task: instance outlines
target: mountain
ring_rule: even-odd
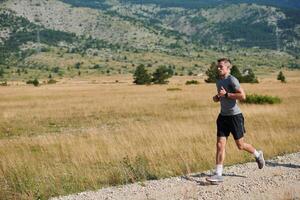
[[[220,5],[240,4],[244,3],[253,4],[266,5],[279,7],[290,8],[300,8],[300,3],[299,1],[291,0],[208,0],[210,1],[202,0],[123,0],[122,2],[138,4],[154,4],[159,5],[163,7],[181,7],[191,9],[199,8],[212,7]],[[94,2],[102,2],[100,1],[94,0]],[[93,2],[91,1],[86,1],[89,2]]]
[[[103,66],[102,73],[107,66],[111,72],[114,67],[110,68],[108,64],[117,65],[120,73],[122,67],[128,72],[132,72],[128,65],[134,66],[134,56],[127,56],[142,52],[152,53],[156,55],[180,56],[194,60],[206,57],[199,55],[205,52],[210,55],[220,52],[230,54],[241,50],[245,52],[272,51],[282,55],[292,55],[299,60],[300,46],[300,14],[299,1],[286,1],[265,0],[261,1],[215,0],[209,1],[197,0],[160,0],[60,0],[1,0],[0,5],[0,41],[1,57],[0,65],[31,66],[39,69],[49,65],[63,66],[62,62],[49,62],[50,57],[54,59],[55,55],[67,55],[76,54],[76,58],[69,62],[71,66],[85,61],[86,69],[99,68],[95,57],[91,60],[89,56],[98,55],[104,60],[108,60]],[[35,52],[45,52],[47,59],[35,56]],[[155,66],[166,62],[155,61]],[[293,66],[298,66],[298,61],[292,62]],[[292,65],[289,63],[281,63],[281,65]],[[37,65],[37,60],[44,61]],[[153,65],[150,60],[148,64]]]
[[[108,11],[83,8],[74,8],[67,4],[53,0],[52,1],[40,0],[30,1],[26,0],[22,1],[11,0],[5,2],[5,7],[12,10],[17,14],[22,16],[29,20],[30,22],[45,26],[51,29],[74,33],[77,35],[87,35],[116,44],[121,44],[141,48],[154,49],[158,46],[161,47],[166,46],[172,43],[172,38],[168,38],[157,35],[150,30],[146,28],[141,24],[134,24],[117,16],[112,16]],[[163,43],[160,45],[155,45],[159,43]]]
[[[180,7],[188,9],[195,9],[213,7],[222,5],[241,4],[243,3],[254,4],[273,6],[283,8],[300,8],[300,2],[293,0],[208,0],[210,1],[202,0],[121,0],[120,2],[124,4],[128,4],[128,3],[132,4],[145,5],[153,4],[157,5],[161,7]],[[61,0],[71,4],[75,6],[84,7],[98,8],[105,9],[110,7],[110,2],[103,0]]]
[[[183,45],[187,43],[203,47],[220,48],[257,47],[278,50],[285,50],[294,53],[299,53],[300,27],[300,11],[296,9],[270,7],[265,5],[247,4],[242,2],[257,2],[255,1],[231,1],[227,0],[199,1],[192,0],[184,1],[167,1],[145,0],[141,1],[131,0],[120,1],[114,0],[98,1],[100,0],[63,0],[64,3],[55,0],[49,1],[42,0],[38,1],[31,1],[25,0],[20,2],[15,0],[10,0],[6,2],[6,7],[13,10],[18,14],[28,19],[33,23],[38,17],[39,21],[38,24],[57,30],[75,33],[78,35],[91,35],[92,37],[116,44],[126,45],[131,47],[149,50],[163,50],[168,51],[169,47],[174,48],[185,48],[191,45]],[[284,1],[266,0],[259,3],[271,4],[288,7],[297,6],[300,4],[295,1]],[[200,6],[211,6],[208,8],[194,9]],[[183,7],[169,7],[173,5]],[[189,8],[193,6],[193,10]]]
[[[136,0],[106,1],[92,0],[88,1],[74,0],[65,0],[63,1],[76,6],[86,6],[109,11],[113,11],[113,15],[129,20],[138,21],[147,26],[162,32],[168,32],[167,36],[171,33],[180,37],[186,37],[191,43],[203,46],[217,48],[257,47],[278,50],[284,50],[296,54],[299,52],[300,26],[300,2],[287,0],[282,1],[274,0],[265,0],[261,1],[251,0],[215,0],[209,1],[197,0],[159,0]]]

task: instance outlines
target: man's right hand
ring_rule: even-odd
[[[214,102],[218,102],[220,99],[221,98],[217,95],[215,95],[214,97],[213,95],[213,100]]]

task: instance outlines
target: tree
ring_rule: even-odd
[[[153,76],[152,80],[154,84],[164,84],[168,83],[167,79],[171,77],[174,73],[172,69],[170,68],[165,67],[167,66],[159,66],[152,75]]]
[[[252,69],[247,69],[247,73],[246,75],[242,75],[238,67],[234,65],[235,66],[232,66],[230,74],[237,78],[238,79],[240,83],[258,83],[257,77],[255,75]],[[208,70],[205,72],[208,77],[205,81],[205,82],[210,83],[215,83],[219,76],[218,74],[218,70],[217,68],[216,63],[213,62]]]
[[[151,82],[151,77],[148,73],[143,64],[142,64],[138,66],[135,71],[133,77],[134,75],[134,83],[138,85],[150,84]]]
[[[35,78],[33,81],[33,85],[37,87],[39,85],[39,81]]]
[[[217,66],[215,62],[212,62],[210,66],[207,70],[206,72],[205,72],[208,77],[206,80],[205,78],[205,82],[208,83],[215,83],[218,78],[219,74],[218,76],[218,71]]]
[[[282,71],[280,71],[277,77],[277,80],[279,80],[283,83],[285,83],[286,82],[285,77]]]
[[[230,71],[231,75],[232,75],[237,78],[240,82],[243,82],[243,77],[240,71],[237,66],[233,65]]]
[[[248,69],[248,71],[247,75],[242,76],[242,78],[241,82],[244,83],[258,83],[258,80],[254,73],[252,69]]]

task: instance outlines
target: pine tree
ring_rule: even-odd
[[[161,66],[156,69],[156,71],[151,75],[153,76],[152,80],[154,84],[164,84],[168,83],[167,79],[171,77],[174,73],[172,69],[170,68],[165,67],[167,66]]]
[[[215,83],[218,78],[219,77],[218,72],[217,66],[215,62],[212,62],[209,69],[208,68],[206,72],[205,72],[208,77],[209,78],[205,79],[205,82],[210,83]]]
[[[139,85],[150,84],[151,82],[151,77],[148,73],[143,64],[142,64],[138,66],[135,71],[133,77],[134,75],[134,83]]]
[[[252,69],[248,69],[248,74],[242,77],[242,83],[258,83],[258,80],[254,73]]]
[[[240,81],[238,82],[243,82],[243,77],[240,71],[237,66],[233,65],[231,69],[231,73],[230,71],[231,75],[232,75]]]
[[[232,66],[230,74],[237,78],[238,79],[240,83],[258,83],[258,80],[254,73],[252,69],[248,69],[248,74],[243,76],[240,71],[238,67],[234,65],[235,66]],[[219,78],[218,71],[216,63],[213,62],[208,70],[205,72],[208,77],[205,81],[205,82],[210,83],[215,83],[218,78]]]

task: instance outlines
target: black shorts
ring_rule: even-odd
[[[228,137],[230,133],[231,132],[235,140],[237,140],[243,137],[245,132],[244,122],[244,118],[241,112],[240,114],[229,116],[224,116],[220,114],[219,115],[217,121],[217,136],[220,137]]]

